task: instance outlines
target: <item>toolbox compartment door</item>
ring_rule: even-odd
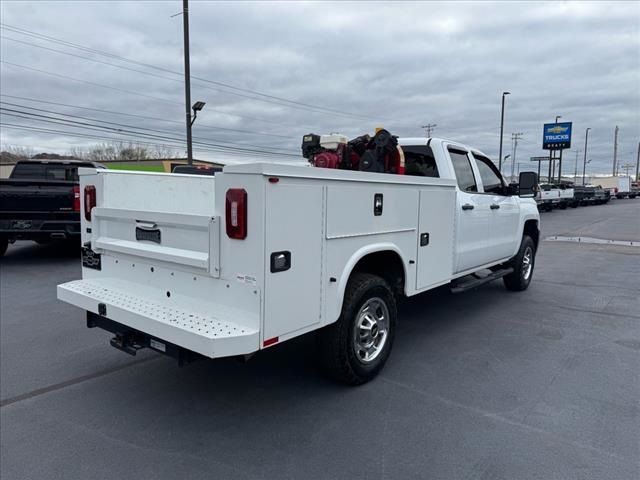
[[[323,217],[323,186],[311,184],[292,184],[283,179],[278,183],[268,185],[266,196],[265,291],[265,318],[263,334],[263,340],[284,336],[320,323],[321,319],[321,298],[324,218]],[[281,271],[272,271],[272,254],[289,256],[290,267]]]

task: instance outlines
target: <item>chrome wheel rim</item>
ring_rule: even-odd
[[[531,247],[527,247],[524,253],[522,263],[522,273],[524,281],[528,281],[531,275],[533,268],[533,251]]]
[[[356,356],[361,363],[368,364],[377,358],[384,348],[388,337],[389,316],[389,312],[385,302],[381,299],[376,297],[366,301],[359,311],[354,325],[353,340],[353,347]]]

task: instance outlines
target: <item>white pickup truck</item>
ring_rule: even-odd
[[[399,140],[407,167],[405,175],[259,163],[228,166],[214,177],[85,169],[80,172],[82,199],[82,279],[58,285],[58,298],[87,311],[87,326],[103,328],[115,334],[111,345],[132,354],[144,346],[178,358],[182,364],[198,357],[244,356],[318,329],[319,358],[333,377],[349,384],[365,383],[379,373],[391,351],[396,325],[396,300],[448,284],[456,293],[502,277],[508,290],[525,290],[531,280],[539,237],[539,216],[533,194],[537,179],[535,173],[521,173],[519,188],[507,185],[490,159],[477,150],[449,140],[410,138]]]

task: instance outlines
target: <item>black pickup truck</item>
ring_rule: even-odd
[[[8,180],[0,180],[0,256],[6,252],[8,244],[20,240],[32,240],[42,244],[55,239],[67,239],[80,238],[80,199],[78,167],[105,168],[101,165],[93,162],[66,160],[26,160],[17,162]]]

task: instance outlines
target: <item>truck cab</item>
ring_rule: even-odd
[[[116,334],[111,344],[131,354],[143,346],[184,359],[194,355],[212,358],[251,354],[306,333],[317,331],[324,365],[332,376],[352,385],[370,380],[379,372],[388,357],[395,333],[396,297],[415,295],[448,283],[457,293],[501,277],[509,290],[525,290],[531,280],[539,236],[539,218],[532,192],[537,180],[523,173],[519,189],[506,183],[487,155],[472,147],[446,139],[399,138],[404,157],[405,175],[255,162],[228,166],[214,176],[184,175],[86,169],[80,170],[83,256],[83,278],[58,286],[58,297],[87,311],[87,326],[103,328]]]

